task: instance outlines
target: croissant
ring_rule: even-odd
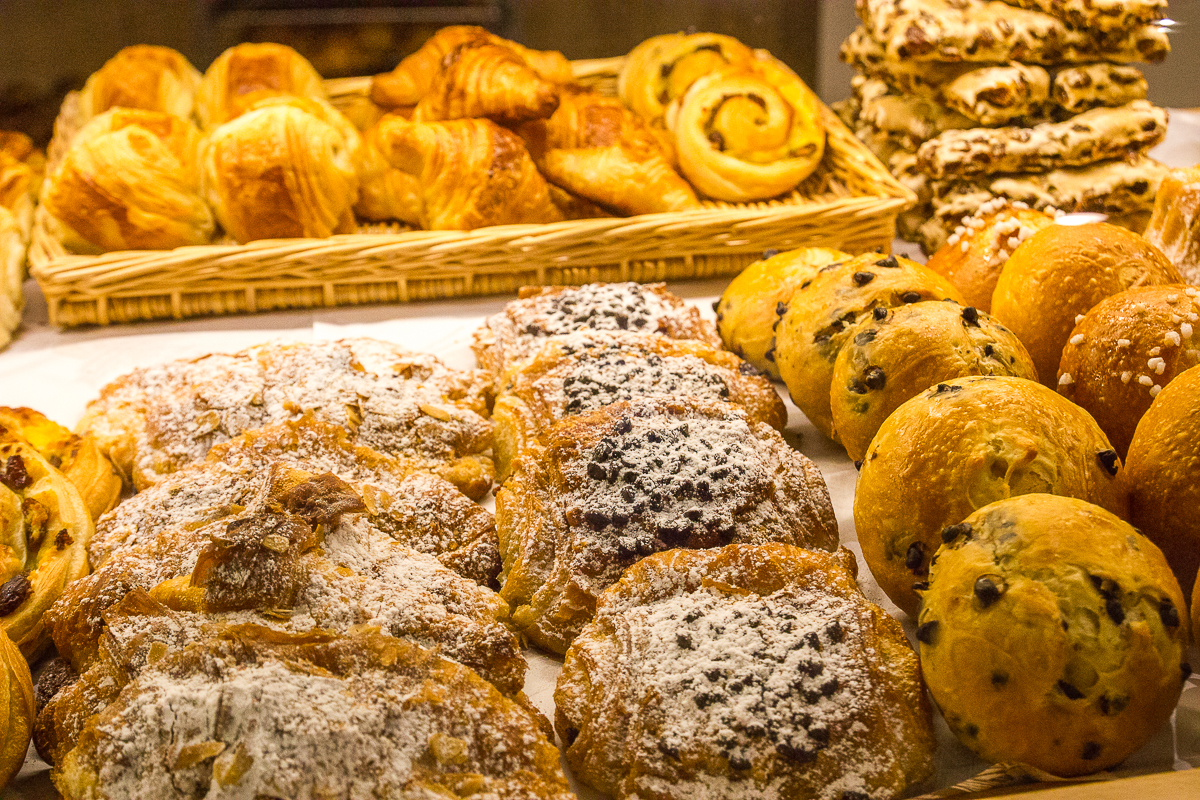
[[[450,26],[440,30],[424,43],[421,48],[407,57],[391,72],[375,76],[372,82],[371,99],[380,106],[390,109],[416,105],[429,90],[440,71],[443,59],[458,47],[470,43],[484,43],[504,46],[511,50],[543,79],[555,83],[569,83],[573,78],[570,62],[560,52],[531,50],[511,41],[503,39],[478,26]]]
[[[444,58],[441,71],[434,78],[429,89],[416,106],[414,119],[419,122],[484,117],[503,123],[515,123],[549,116],[558,105],[558,91],[555,85],[542,79],[513,51],[503,46],[484,43],[468,43],[457,48]]]
[[[58,234],[66,246],[79,250],[166,249],[209,242],[215,229],[212,213],[199,194],[199,180],[195,165],[200,133],[192,124],[165,112],[114,108],[89,122],[75,137],[68,152],[51,176],[43,193],[43,204],[57,225]]]
[[[593,93],[563,92],[558,110],[546,121],[525,124],[521,131],[540,170],[551,182],[582,197],[625,214],[637,214],[684,210],[698,207],[699,203],[692,188],[668,163],[657,140],[646,125],[617,99]]]
[[[420,181],[416,176],[392,166],[381,152],[380,130],[392,116],[388,114],[363,133],[364,146],[362,166],[360,172],[360,195],[354,210],[357,216],[370,220],[401,220],[411,225],[420,225],[421,204],[420,199]]]
[[[0,149],[0,206],[10,210],[15,209],[22,201],[31,197],[34,178],[34,172],[28,165]]]
[[[203,128],[209,130],[237,117],[251,108],[258,100],[271,95],[290,95],[327,100],[321,76],[307,59],[288,46],[272,43],[245,43],[227,49],[212,64],[203,76],[197,95],[196,112]]]
[[[352,145],[348,145],[342,130],[293,104],[281,103],[253,109],[212,131],[202,145],[200,159],[202,192],[214,209],[223,228],[240,243],[266,238],[323,237],[357,230],[351,209],[358,197],[358,180]]]
[[[89,77],[80,94],[79,104],[83,119],[87,120],[114,107],[124,107],[165,112],[186,119],[192,116],[201,75],[182,54],[168,47],[137,45],[122,49]]]
[[[651,124],[661,125],[669,103],[684,93],[697,78],[717,69],[732,65],[744,65],[754,61],[754,52],[733,37],[710,33],[689,34],[669,34],[653,37],[641,43],[629,53],[618,76],[618,96],[630,108]]]
[[[408,122],[398,117],[388,117],[380,125],[378,140],[384,157],[395,167],[417,178],[420,185],[420,222],[422,227],[433,230],[468,230],[493,225],[560,221],[563,217],[551,199],[548,185],[537,169],[519,137],[490,121],[477,119],[426,123]]]
[[[700,192],[719,201],[750,201],[771,198],[789,191],[816,169],[824,154],[825,130],[821,120],[819,100],[795,73],[770,56],[743,67],[729,67],[701,77],[667,109],[667,126],[674,132],[681,171]]]

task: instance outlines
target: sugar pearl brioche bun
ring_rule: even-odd
[[[0,758],[0,786],[7,786],[22,767],[32,734],[35,711],[34,697],[31,674],[25,658],[15,644],[4,632],[0,630],[0,700]]]
[[[1082,500],[1031,493],[984,506],[955,528],[951,540],[938,551],[922,606],[917,634],[924,678],[949,725],[963,743],[989,761],[1019,761],[1060,776],[1082,775],[1110,768],[1141,747],[1171,715],[1190,669],[1185,665],[1188,635],[1180,589],[1159,549],[1116,516]]]
[[[1178,285],[1136,287],[1107,298],[1090,310],[1073,330],[1064,349],[1058,370],[1057,391],[1089,412],[1100,425],[1119,454],[1124,458],[1139,421],[1161,389],[1180,373],[1200,363],[1200,289]]]
[[[992,300],[991,313],[1019,337],[1030,353],[1043,383],[1053,386],[1059,361],[1079,315],[1084,314],[1101,300],[1133,286],[1183,283],[1179,273],[1161,252],[1138,234],[1106,222],[1081,225],[1051,225],[1035,234],[1018,247],[1002,268]]]
[[[967,303],[985,312],[990,311],[992,298],[1001,270],[1009,256],[1022,242],[1054,222],[1054,218],[1042,212],[1028,208],[1022,202],[1013,205],[1001,204],[998,209],[988,203],[977,214],[964,220],[963,224],[927,262],[927,266],[950,281],[962,294]]]
[[[889,309],[882,321],[869,314],[853,328],[835,362],[830,396],[834,427],[850,458],[861,460],[880,425],[901,404],[936,383],[970,375],[1007,375],[1037,381],[1037,373],[1028,354],[1018,338],[988,315],[950,301],[926,301]]]
[[[785,307],[801,282],[815,277],[818,269],[836,261],[846,261],[854,256],[829,247],[802,247],[755,261],[732,280],[717,304],[717,329],[725,346],[774,379],[779,381],[779,367],[775,366],[775,326],[779,324],[781,306]]]
[[[1162,549],[1185,591],[1190,591],[1196,582],[1197,568],[1200,563],[1200,431],[1200,367],[1193,367],[1176,377],[1155,399],[1139,423],[1129,448],[1126,471],[1122,479],[1129,492],[1129,521]],[[1191,601],[1195,604],[1197,595],[1193,593]]]
[[[793,401],[819,431],[836,441],[830,402],[830,390],[836,357],[857,322],[874,314],[884,315],[888,308],[928,300],[961,300],[961,295],[945,279],[921,265],[902,257],[867,254],[820,268],[816,276],[802,281],[790,299],[777,330],[776,363]]]
[[[925,580],[933,553],[941,546],[943,529],[960,522],[981,506],[1004,498],[1031,493],[1048,493],[1085,499],[1121,515],[1126,507],[1116,477],[1121,463],[1099,427],[1087,413],[1045,386],[1021,378],[980,376],[954,379],[934,386],[901,405],[882,425],[870,445],[858,479],[854,502],[854,517],[863,556],[881,588],[905,612],[915,617],[920,600],[912,585]]]

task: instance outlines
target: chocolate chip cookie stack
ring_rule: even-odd
[[[940,247],[963,218],[996,196],[1021,201],[1038,208],[1105,212],[1129,227],[1143,227],[1166,168],[1144,154],[1166,134],[1167,112],[1146,102],[1147,81],[1132,62],[1158,62],[1169,52],[1164,0],[856,0],[861,24],[842,45],[841,57],[861,74],[853,79],[854,93],[838,110],[857,134],[920,199],[921,205],[899,218],[900,235],[920,243],[930,252]]]

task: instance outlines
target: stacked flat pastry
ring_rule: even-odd
[[[1022,201],[1036,208],[1104,212],[1138,230],[1144,227],[1166,169],[1144,153],[1165,136],[1167,112],[1145,101],[1147,83],[1134,62],[1160,60],[1170,51],[1165,28],[1156,24],[1166,15],[1166,0],[1063,2],[1039,0],[857,0],[862,25],[842,44],[842,58],[857,70],[853,95],[839,110],[854,131],[919,197],[921,205],[899,218],[901,236],[920,242],[930,254],[943,244],[963,219],[994,198]]]
[[[45,162],[44,156],[26,135],[15,132],[0,131],[0,350],[7,346],[20,322],[23,303],[22,283],[25,276],[25,253],[29,238],[35,201],[41,184]]]

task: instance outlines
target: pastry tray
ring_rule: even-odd
[[[289,239],[183,247],[168,251],[121,251],[98,255],[71,254],[52,233],[44,208],[36,214],[27,261],[47,300],[51,323],[65,327],[277,310],[398,302],[506,293],[528,284],[576,284],[597,281],[683,280],[736,274],[765,250],[825,245],[853,252],[889,250],[898,214],[914,205],[917,197],[898,183],[825,105],[819,107],[828,132],[826,153],[816,172],[786,197],[755,203],[706,202],[701,209],[621,218],[588,219],[546,224],[493,226],[468,232],[403,230],[401,225],[362,225],[360,232],[321,239]],[[623,57],[572,62],[578,81],[612,95]],[[77,93],[64,99],[47,157],[54,163],[78,126]],[[344,109],[366,101],[370,77],[326,81],[331,100]]]

